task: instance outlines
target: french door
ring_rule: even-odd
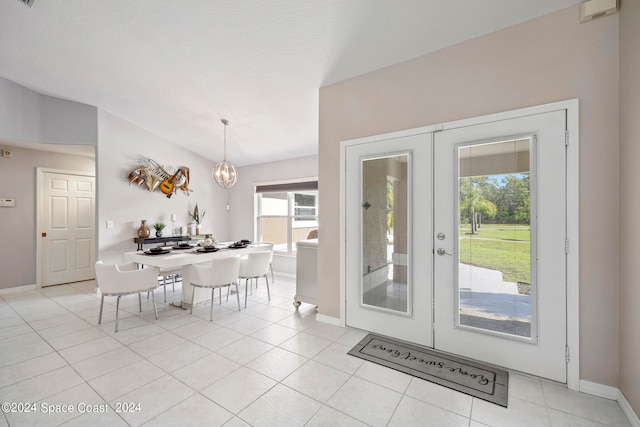
[[[449,130],[435,134],[434,161],[434,244],[435,348],[566,383],[566,283],[565,128],[565,111],[547,113]]]
[[[355,327],[566,383],[566,257],[565,110],[401,137],[373,138],[345,147],[345,236],[345,268],[346,324]]]
[[[381,140],[348,146],[346,150],[346,261],[346,283],[347,321],[348,325],[432,347],[432,257],[430,244],[432,233],[432,211],[431,206],[432,176],[430,168],[423,166],[432,164],[432,134],[418,135]]]

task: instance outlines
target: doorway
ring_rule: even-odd
[[[562,382],[567,382],[567,241],[567,163],[565,139],[567,126],[566,109],[556,109],[542,114],[537,112],[462,126],[451,126],[441,131],[428,128],[405,132],[405,136],[383,135],[345,144],[345,321],[347,325]],[[394,164],[407,164],[404,182],[391,172]],[[399,195],[406,184],[406,201]],[[406,214],[400,214],[399,204],[406,207]],[[406,243],[396,236],[406,233]],[[406,227],[396,221],[406,219]]]

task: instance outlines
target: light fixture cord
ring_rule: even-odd
[[[221,120],[224,125],[224,160],[226,160],[226,146],[227,148],[226,139],[226,128],[228,124],[228,120],[224,119]]]

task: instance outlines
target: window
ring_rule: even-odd
[[[294,253],[296,249],[296,242],[307,239],[311,231],[317,230],[318,224],[317,181],[302,182],[272,185],[260,185],[256,187],[256,240],[273,242],[275,251],[283,253]]]

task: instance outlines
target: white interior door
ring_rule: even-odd
[[[346,325],[428,346],[432,346],[432,210],[431,206],[432,194],[432,133],[418,135],[382,139],[346,146],[345,193],[346,216],[345,233]]]
[[[89,176],[61,173],[43,172],[41,183],[41,255],[41,266],[42,270],[41,281],[42,286],[88,280],[95,278],[94,268],[95,254],[95,177]]]
[[[565,110],[436,132],[434,139],[434,244],[435,348],[566,383],[566,196]],[[504,199],[488,196],[491,191],[505,193]],[[501,206],[490,207],[489,199],[496,201]],[[509,223],[499,223],[500,214]],[[495,224],[485,224],[493,215]]]

